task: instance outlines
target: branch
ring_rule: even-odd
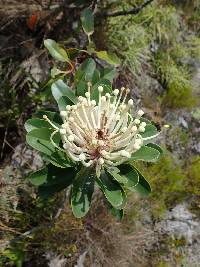
[[[146,0],[144,3],[137,7],[127,10],[122,11],[110,12],[103,14],[103,16],[108,17],[106,16],[113,17],[127,15],[132,14],[136,14],[140,12],[141,10],[154,1],[155,0]]]
[[[91,6],[91,8],[93,12],[93,14],[95,14],[97,10],[98,0],[93,0]]]
[[[35,227],[30,230],[27,231],[15,238],[11,240],[6,241],[2,243],[0,243],[0,248],[4,248],[13,244],[21,240],[22,240],[28,236],[40,230],[51,227],[55,224],[51,223],[48,223],[50,224],[43,224],[45,225]]]

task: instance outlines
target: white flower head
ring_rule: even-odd
[[[144,113],[141,109],[138,111],[135,118],[131,115],[131,109],[133,105],[133,100],[129,99],[126,104],[126,99],[130,90],[123,88],[121,90],[115,89],[112,95],[108,93],[102,95],[104,90],[103,86],[98,86],[99,98],[98,103],[94,100],[91,99],[90,86],[88,86],[88,92],[86,92],[85,97],[78,97],[77,105],[67,106],[65,111],[60,112],[63,122],[64,128],[60,130],[60,133],[64,149],[70,158],[75,161],[80,162],[87,167],[94,166],[99,177],[102,166],[116,166],[128,160],[132,156],[130,155],[140,149],[143,144],[143,140],[140,133],[145,131],[146,123],[140,121],[141,117]],[[53,125],[46,116],[45,118],[47,120]]]

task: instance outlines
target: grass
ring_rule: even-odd
[[[116,53],[122,60],[122,67],[127,68],[136,76],[140,73],[143,65],[146,65],[149,58],[149,54],[150,54],[148,49],[150,44],[150,37],[144,27],[140,25],[133,22],[130,16],[120,18],[120,24],[119,22],[119,18],[113,18],[109,19],[108,25],[107,38],[106,42],[107,42],[108,49]]]

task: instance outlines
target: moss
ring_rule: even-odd
[[[182,162],[176,162],[171,153],[166,150],[164,156],[155,164],[150,164],[140,163],[138,167],[146,178],[147,176],[152,188],[152,192],[149,198],[150,204],[151,202],[152,211],[155,217],[162,217],[165,211],[170,207],[174,205],[185,197],[185,193],[184,182],[187,178],[187,177],[183,169]]]
[[[186,186],[188,192],[192,194],[198,195],[199,197],[200,193],[200,181],[199,177],[200,171],[200,156],[196,156],[192,158],[190,163],[189,164],[187,171],[188,178],[185,182],[185,186]]]
[[[157,70],[158,74],[160,71],[162,81],[166,83],[167,87],[167,92],[163,95],[162,100],[162,105],[166,106],[170,108],[180,108],[185,107],[190,108],[194,107],[197,103],[197,101],[194,95],[193,94],[193,89],[192,84],[190,80],[190,76],[186,68],[180,67],[177,66],[177,65],[172,59],[166,58],[166,60],[162,59],[159,61],[157,61]]]
[[[165,244],[169,247],[174,248],[176,249],[180,247],[184,247],[187,243],[187,241],[184,237],[178,238],[167,237],[165,240]]]
[[[179,127],[180,133],[180,140],[181,144],[186,145],[184,144],[188,144],[189,140],[189,134],[185,132],[181,131],[181,130]]]
[[[192,57],[196,59],[200,60],[200,38],[196,36],[192,36],[188,42],[189,42],[188,45],[190,46],[191,56]]]
[[[169,263],[165,262],[161,261],[163,262],[157,263],[159,264],[155,266],[157,267],[171,267],[171,265]]]
[[[185,83],[179,84],[179,81],[175,81],[171,82],[168,88],[168,91],[163,98],[163,104],[168,107],[173,108],[183,108],[181,107],[191,108],[195,106],[197,102],[196,101],[196,100],[192,94],[192,91],[191,84],[188,82]]]
[[[188,131],[183,131],[183,129],[182,128],[177,126],[178,127],[172,127],[172,128],[168,130],[168,138],[170,138],[170,139],[167,144],[168,149],[172,151],[176,150],[180,156],[182,159],[182,157],[185,158],[184,154],[183,156],[182,154],[184,150],[185,152],[188,147],[189,143],[189,135]]]
[[[190,53],[190,48],[189,50],[185,43],[179,43],[177,42],[172,45],[174,46],[170,48],[168,52],[169,52],[172,59],[176,62],[180,62],[182,58],[183,59],[189,57],[191,52]]]
[[[136,163],[136,165],[148,180],[152,188],[152,192],[148,199],[153,215],[157,218],[162,218],[166,210],[170,208],[184,200],[189,196],[193,195],[199,197],[200,195],[200,181],[199,177],[200,169],[200,156],[192,157],[190,161],[186,159],[179,161],[175,160],[174,156],[169,151],[165,151],[165,152],[161,159],[155,164]],[[199,214],[199,201],[197,198],[197,202],[195,205],[195,212]],[[185,138],[183,136],[183,141]]]

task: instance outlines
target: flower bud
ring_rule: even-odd
[[[103,91],[103,86],[98,86],[98,90],[101,94]]]

